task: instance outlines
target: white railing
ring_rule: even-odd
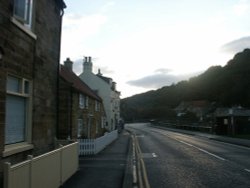
[[[77,171],[79,165],[78,152],[78,143],[76,142],[71,144],[70,144],[40,156],[36,157],[29,156],[28,160],[18,164],[11,166],[11,163],[5,163],[4,170],[4,188],[55,188],[59,187],[70,177]]]
[[[107,133],[103,136],[96,139],[80,139],[78,140],[79,144],[79,155],[90,155],[99,153],[101,151],[108,145],[116,139],[117,139],[118,135],[118,131],[116,130],[109,133]]]

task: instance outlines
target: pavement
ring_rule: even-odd
[[[128,159],[128,153],[131,149],[130,148],[130,134],[125,130],[119,134],[118,139],[117,139],[98,154],[90,156],[80,156],[79,161],[79,170],[69,179],[60,187],[63,188],[118,188],[122,187],[127,184],[128,185],[133,182],[127,182],[131,179],[130,174],[127,163]]]

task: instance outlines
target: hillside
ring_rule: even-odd
[[[224,67],[218,66],[213,66],[198,76],[192,78],[187,81],[182,81],[176,84],[170,86],[166,86],[154,91],[151,91],[126,98],[121,100],[121,115],[126,120],[150,119],[153,118],[171,118],[175,117],[175,112],[172,110],[183,101],[204,100],[215,102],[219,106],[224,106],[229,107],[235,105],[240,105],[244,107],[250,107],[250,49],[245,49],[244,51],[236,54],[233,59],[229,61]]]

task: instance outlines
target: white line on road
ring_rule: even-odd
[[[154,153],[152,153],[152,155],[154,158],[158,156]]]
[[[246,169],[244,170],[250,173],[250,170],[248,169]]]
[[[193,147],[199,150],[200,151],[201,151],[207,154],[212,156],[221,160],[225,160],[225,159],[219,156],[209,152],[205,150],[195,146],[186,142],[176,139],[178,141],[191,147]]]

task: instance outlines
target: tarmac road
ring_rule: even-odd
[[[168,187],[175,188],[199,188],[208,187],[215,188],[234,187],[250,188],[250,148],[230,144],[216,141],[202,136],[189,134],[191,135],[156,128],[147,126],[147,124],[129,124],[125,127],[135,134],[139,144],[144,163],[146,168],[148,181],[151,188],[164,188]]]

